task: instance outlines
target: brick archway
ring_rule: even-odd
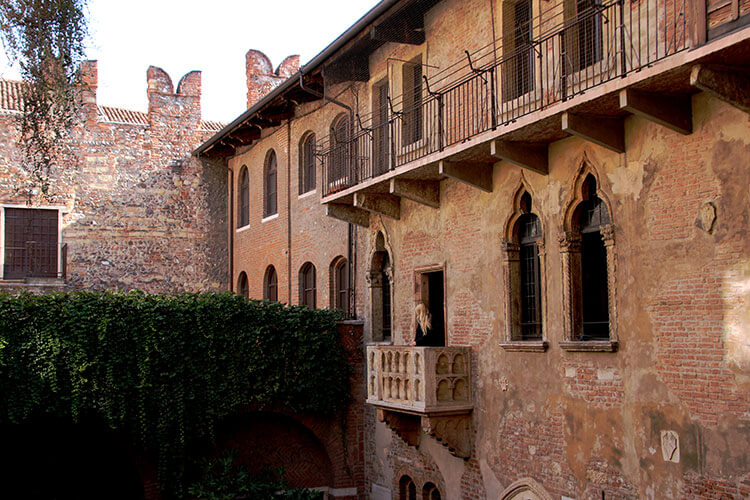
[[[253,476],[264,470],[275,470],[283,466],[285,478],[291,487],[334,487],[334,468],[325,446],[313,431],[293,418],[282,414],[267,412],[253,412],[232,418],[222,425],[218,434],[220,447],[237,449],[239,461],[244,464]]]

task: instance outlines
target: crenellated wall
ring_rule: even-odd
[[[140,289],[151,292],[221,290],[227,287],[226,216],[225,166],[198,161],[189,153],[221,127],[219,123],[203,121],[201,115],[201,73],[196,70],[185,75],[174,90],[171,78],[162,69],[151,66],[147,72],[148,113],[98,105],[96,94],[98,83],[96,61],[85,61],[81,68],[83,82],[81,120],[73,129],[63,160],[51,173],[50,192],[43,196],[22,167],[23,158],[17,146],[18,136],[15,124],[20,102],[11,100],[0,113],[0,205],[58,209],[61,213],[59,244],[67,245],[65,280],[54,280],[38,290],[54,288],[78,289],[101,288]],[[6,280],[0,287],[30,288],[29,284]],[[21,86],[22,82],[4,82],[1,90]]]
[[[285,58],[275,71],[269,59],[264,53],[257,50],[249,50],[246,54],[247,100],[247,108],[249,108],[299,69],[299,55],[292,55]]]

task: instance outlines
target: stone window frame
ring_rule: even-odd
[[[266,154],[264,162],[263,175],[263,219],[278,214],[278,157],[272,148]]]
[[[526,182],[522,180],[516,189],[513,199],[513,211],[506,221],[502,237],[503,273],[504,281],[502,292],[503,299],[505,306],[503,339],[500,344],[503,349],[509,351],[534,352],[545,352],[548,347],[548,340],[547,287],[546,256],[544,235],[546,231],[539,212],[535,211],[534,194]],[[542,326],[542,340],[522,340],[520,330],[520,253],[520,247],[517,236],[517,224],[525,213],[521,205],[524,194],[528,194],[532,201],[532,210],[528,212],[537,216],[541,227],[541,237],[537,242],[539,260],[540,300],[540,315]]]
[[[273,265],[269,265],[266,269],[264,274],[263,289],[263,299],[274,302],[278,301],[278,273]],[[273,284],[271,281],[271,277],[275,277],[275,281]],[[273,294],[276,297],[272,297]]]
[[[385,230],[376,226],[371,232],[371,246],[368,258],[368,267],[365,277],[369,288],[370,326],[370,343],[392,345],[394,340],[393,318],[394,290],[394,258],[392,249]],[[382,313],[382,290],[386,280],[388,285],[390,304],[391,322],[388,337],[384,336]],[[383,269],[383,260],[387,256],[387,265]],[[379,237],[382,237],[382,249],[378,244]]]
[[[425,486],[432,484],[436,488],[442,498],[447,498],[445,493],[447,489],[446,485],[439,471],[435,470],[431,471],[406,465],[397,468],[392,478],[392,485],[395,499],[401,499],[401,481],[405,476],[414,484],[415,488],[416,498],[419,500],[424,500]]]
[[[301,195],[315,191],[316,187],[316,177],[315,156],[314,152],[316,141],[316,135],[313,131],[309,130],[302,135],[299,144],[299,171],[298,179],[299,195]]]
[[[447,261],[443,261],[435,263],[417,266],[413,268],[414,291],[414,304],[412,311],[419,304],[424,302],[423,293],[423,276],[435,272],[442,272],[443,278],[443,326],[444,346],[450,346],[448,331],[448,286]],[[411,314],[411,330],[406,340],[409,342],[415,338],[416,331],[417,327],[415,314]]]
[[[248,226],[250,221],[250,207],[249,184],[249,171],[247,165],[242,165],[238,176],[237,201],[237,228],[239,229]]]
[[[575,178],[571,198],[564,212],[563,225],[559,240],[562,272],[563,298],[563,339],[559,345],[564,350],[574,352],[616,352],[619,344],[617,325],[617,306],[616,254],[614,216],[611,202],[597,171],[585,158]],[[578,207],[585,201],[584,184],[590,174],[596,182],[596,194],[609,212],[610,224],[599,226],[606,252],[607,269],[609,340],[579,340],[582,330],[582,296],[580,284],[581,262],[581,235],[577,228]]]

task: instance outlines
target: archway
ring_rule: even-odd
[[[284,477],[290,487],[302,487],[309,488],[333,486],[333,468],[327,452],[316,436],[307,428],[292,418],[274,413],[259,412],[239,416],[229,419],[221,425],[218,437],[219,449],[233,448],[237,450],[239,462],[246,466],[251,475],[256,475],[264,471],[272,471],[284,468]]]

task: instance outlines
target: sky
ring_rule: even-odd
[[[86,58],[98,60],[98,88],[97,99],[99,104],[146,112],[146,70],[151,65],[161,67],[169,74],[175,87],[183,75],[193,70],[202,70],[202,115],[204,119],[228,122],[240,115],[246,108],[245,53],[250,49],[260,50],[269,57],[274,68],[288,55],[299,54],[302,65],[316,55],[374,6],[378,0],[180,0],[131,0],[124,2],[109,0],[89,0],[89,21],[90,39]],[[0,77],[18,79],[18,73],[0,53]]]

